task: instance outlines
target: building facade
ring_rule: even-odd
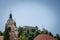
[[[16,24],[17,23],[13,20],[12,15],[10,12],[9,18],[9,20],[8,18],[6,25],[7,23],[7,27],[9,31],[9,36],[10,40],[18,40],[18,30]]]

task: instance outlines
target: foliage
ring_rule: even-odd
[[[23,31],[22,27],[19,26],[18,30],[19,34],[18,32],[18,36],[19,38],[21,34],[22,36]]]
[[[19,29],[19,40],[22,39],[20,40],[24,40],[26,38],[24,37],[29,38],[25,40],[33,40],[37,35],[42,34],[47,34],[57,39],[58,40],[60,40],[60,36],[58,34],[55,36],[54,37],[52,33],[47,31],[47,30],[43,28],[43,30],[42,31],[37,29],[38,30],[33,29],[25,30],[24,31],[22,27],[17,28]],[[24,35],[23,36],[23,34],[24,34]]]
[[[37,35],[42,34],[47,34],[57,39],[58,40],[60,40],[60,38],[59,34],[56,34],[56,36],[52,36],[54,35],[50,32],[49,32],[45,29],[41,31],[42,30],[36,29],[38,30],[33,29],[25,30],[21,27],[19,26],[18,30],[19,34],[18,33],[19,37],[18,35],[19,39],[20,40],[33,40]],[[9,30],[7,28],[7,24],[5,27],[4,38],[4,40],[9,40]],[[2,35],[2,32],[0,30],[0,35]]]
[[[19,39],[20,40],[28,40],[28,39],[24,34],[20,36]]]
[[[3,34],[0,30],[0,36],[4,35]]]
[[[44,27],[43,30],[42,29],[41,34],[48,34],[48,32]]]
[[[4,40],[9,40],[9,31],[7,27],[7,24],[5,27],[4,38]]]
[[[36,30],[34,35],[35,37],[40,34],[41,34],[41,31],[40,30]]]
[[[49,34],[50,35],[53,37],[53,35],[50,31]]]
[[[19,33],[19,37],[20,35],[19,39],[24,33],[24,36],[28,38],[28,40],[33,40],[35,36],[38,36],[36,35],[40,34],[40,30],[31,29],[27,30],[23,30],[23,28],[21,27],[18,28],[19,30],[18,29]]]
[[[58,40],[60,40],[60,38],[59,34],[56,34],[55,38]]]

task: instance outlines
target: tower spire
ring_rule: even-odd
[[[10,11],[10,13],[9,18],[12,19],[12,11]]]

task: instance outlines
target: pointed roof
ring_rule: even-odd
[[[10,10],[9,19],[7,21],[8,24],[11,20],[13,23],[12,12]]]
[[[15,25],[16,27],[16,23],[13,19],[12,16],[12,12],[10,10],[9,19],[7,20],[7,24],[10,24],[11,23]],[[11,22],[10,23],[10,21],[11,21]]]
[[[12,19],[12,14],[10,12],[9,18]]]
[[[12,19],[12,11],[10,11],[9,19]]]

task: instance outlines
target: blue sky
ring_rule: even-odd
[[[14,21],[16,21],[17,27],[20,26],[28,25],[29,26],[38,26],[40,30],[41,29],[44,28],[53,33],[54,35],[58,33],[59,35],[60,33],[59,29],[60,31],[60,1],[58,0],[0,0],[0,30],[3,31],[4,31],[5,25],[9,17],[10,11],[11,9],[12,11],[12,13]],[[42,25],[43,25],[43,26],[42,27]]]

